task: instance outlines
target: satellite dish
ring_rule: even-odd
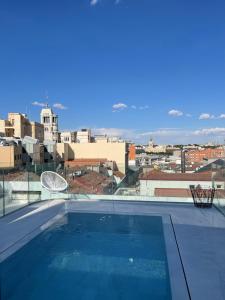
[[[62,192],[66,190],[68,188],[68,184],[66,180],[61,176],[58,173],[50,171],[46,171],[41,174],[41,185],[46,189],[51,192]]]

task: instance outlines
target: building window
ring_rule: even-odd
[[[222,185],[217,185],[217,189],[221,189],[222,187]]]
[[[43,119],[44,123],[48,124],[49,122],[50,124],[50,118],[48,117],[44,117]]]

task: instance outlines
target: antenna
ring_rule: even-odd
[[[50,107],[49,106],[48,102],[49,98],[48,91],[46,88],[45,92],[45,96],[43,97],[47,100],[46,103],[46,108]]]

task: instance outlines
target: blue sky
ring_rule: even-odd
[[[145,142],[152,136],[158,143],[180,143],[210,141],[224,141],[225,135],[225,2],[221,0],[109,0],[46,0],[32,1],[0,0],[0,117],[6,117],[7,111],[26,112],[33,120],[38,120],[42,103],[48,101],[51,106],[55,104],[55,111],[60,115],[60,129],[74,129],[82,127],[90,127],[99,133],[117,134],[132,139]]]

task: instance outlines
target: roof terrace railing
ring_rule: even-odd
[[[41,201],[56,199],[68,199],[87,200],[91,201],[98,200],[125,200],[169,202],[182,203],[194,203],[190,193],[187,192],[182,195],[175,189],[171,191],[171,189],[165,188],[163,193],[156,190],[154,194],[149,189],[143,190],[139,182],[137,174],[130,172],[125,176],[117,172],[113,173],[111,170],[101,169],[101,166],[96,166],[76,168],[69,168],[53,163],[49,164],[33,165],[19,169],[4,170],[0,168],[0,217],[8,214],[30,204]],[[68,190],[58,193],[53,193],[43,188],[40,181],[41,173],[47,170],[55,171],[60,175],[64,177],[68,184]],[[215,195],[213,203],[225,216],[225,170],[219,170],[219,172],[213,172],[211,186],[215,188]],[[172,194],[176,191],[176,195]]]

